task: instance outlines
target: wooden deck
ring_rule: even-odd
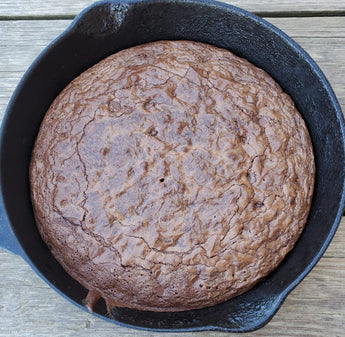
[[[70,336],[120,336],[124,337],[135,336],[171,336],[171,334],[139,331],[122,327],[106,322],[80,310],[58,295],[41,280],[20,257],[0,249],[0,337],[23,336],[52,336]],[[324,256],[308,276],[289,296],[273,319],[262,329],[244,336],[345,336],[345,219],[344,217],[335,236]],[[11,95],[24,72],[43,48],[69,25],[73,17],[94,1],[84,0],[56,0],[0,0],[0,120],[1,120]],[[260,15],[281,29],[293,38],[310,54],[323,70],[331,84],[345,112],[345,1],[314,1],[310,0],[293,2],[289,0],[271,1],[252,1],[227,0],[226,2],[236,5]],[[177,334],[181,336],[200,336],[207,337],[234,336],[234,334],[211,332]]]

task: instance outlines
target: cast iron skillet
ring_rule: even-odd
[[[82,12],[65,32],[46,48],[25,74],[10,101],[2,127],[0,151],[1,186],[0,201],[0,244],[25,259],[41,278],[67,299],[82,308],[87,291],[67,274],[53,257],[39,236],[33,215],[30,197],[28,176],[31,151],[42,119],[51,102],[63,88],[80,73],[106,56],[124,48],[160,39],[187,39],[205,42],[229,49],[267,71],[291,95],[308,126],[314,147],[316,163],[316,185],[310,215],[305,229],[295,247],[278,268],[254,288],[246,293],[229,301],[209,308],[175,313],[156,313],[125,309],[113,309],[113,318],[107,318],[104,302],[99,302],[95,308],[96,315],[122,325],[144,329],[166,331],[194,331],[199,330],[248,331],[258,329],[269,321],[292,289],[300,282],[318,261],[333,237],[341,217],[344,203],[345,151],[344,123],[340,107],[326,79],[315,63],[297,44],[276,28],[265,21],[238,8],[220,3],[200,0],[176,1],[172,0],[152,1],[137,1],[126,0],[99,2]]]

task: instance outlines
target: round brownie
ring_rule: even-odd
[[[69,274],[90,290],[87,303],[90,310],[97,299],[103,296],[110,310],[114,306],[156,311],[179,311],[210,306],[245,292],[274,269],[294,246],[305,225],[311,204],[315,169],[311,141],[305,124],[291,99],[267,73],[226,50],[191,41],[159,41],[121,51],[108,57],[83,73],[69,84],[53,102],[43,120],[32,155],[30,174],[33,207],[39,231],[53,254]]]

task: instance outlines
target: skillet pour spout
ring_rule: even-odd
[[[150,0],[146,1],[125,0],[97,2],[78,15],[66,31],[50,44],[38,57],[26,72],[15,91],[8,106],[1,128],[0,159],[0,245],[24,258],[37,274],[65,298],[84,310],[87,290],[69,276],[54,258],[38,233],[31,204],[29,184],[29,164],[34,143],[43,117],[53,100],[68,83],[82,72],[105,57],[125,48],[158,40],[190,40],[208,43],[231,51],[269,73],[293,99],[308,127],[314,149],[316,172],[313,200],[307,224],[295,247],[286,257],[276,270],[247,292],[226,302],[207,308],[174,313],[161,313],[119,308],[112,309],[112,318],[108,317],[105,305],[100,301],[93,307],[95,315],[120,325],[153,331],[182,331],[215,330],[234,332],[245,332],[260,328],[269,321],[292,289],[305,277],[321,257],[333,237],[341,218],[344,204],[345,160],[345,132],[343,116],[338,102],[326,78],[317,65],[303,49],[281,31],[264,20],[234,6],[207,0]]]

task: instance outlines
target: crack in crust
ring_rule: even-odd
[[[203,44],[184,41],[165,41],[136,47],[115,54],[91,68],[69,84],[52,104],[42,123],[33,153],[30,172],[33,205],[39,229],[43,237],[65,269],[89,289],[104,297],[109,308],[115,305],[147,310],[176,311],[207,306],[226,300],[247,290],[276,267],[295,243],[305,224],[310,206],[314,183],[314,161],[310,139],[305,125],[291,100],[266,73],[227,51]]]

